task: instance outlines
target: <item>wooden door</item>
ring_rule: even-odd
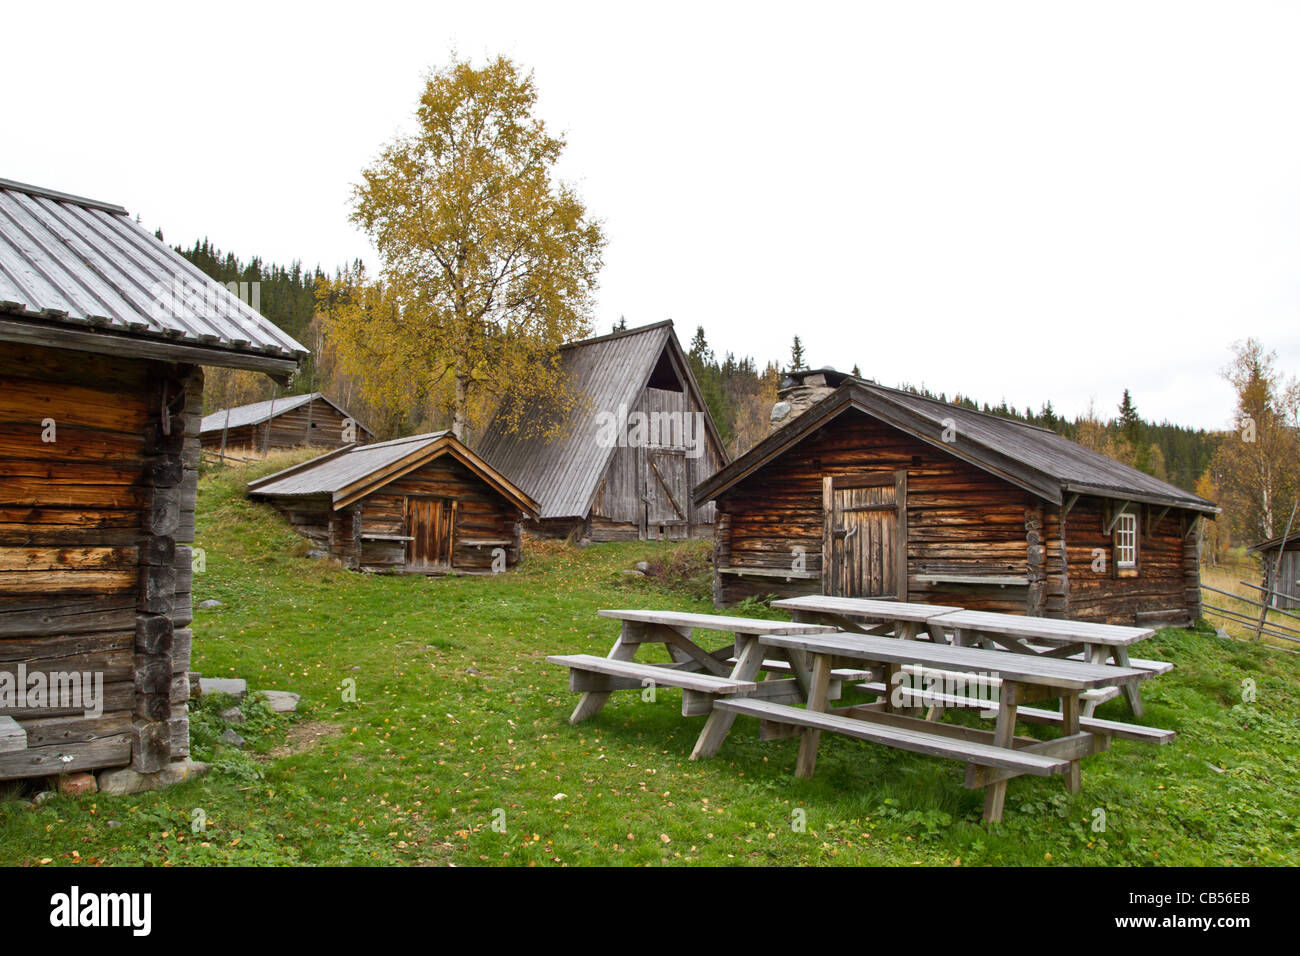
[[[443,498],[420,496],[407,496],[405,500],[405,533],[413,539],[407,543],[407,570],[425,572],[450,570],[454,545],[455,501]]]
[[[887,473],[824,479],[823,590],[827,594],[846,597],[873,598],[891,597],[906,598],[905,473]]]
[[[651,448],[646,450],[646,514],[647,536],[651,538],[678,536],[674,531],[688,525],[689,493],[687,462],[684,449],[672,448]]]

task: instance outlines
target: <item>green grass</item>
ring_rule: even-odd
[[[824,736],[815,778],[793,778],[796,741],[758,743],[753,721],[742,717],[717,759],[697,764],[687,759],[702,719],[680,717],[678,692],[663,689],[653,705],[628,692],[615,695],[598,719],[576,728],[565,721],[575,702],[563,671],[544,662],[549,652],[607,652],[617,625],[594,616],[599,607],[640,606],[709,611],[699,545],[616,544],[580,549],[554,544],[533,547],[520,570],[498,577],[435,578],[363,576],[305,556],[307,547],[270,509],[244,499],[242,482],[285,464],[283,459],[203,477],[198,543],[206,552],[206,572],[196,576],[195,599],[217,598],[221,607],[195,612],[195,670],[301,693],[300,715],[285,718],[248,705],[245,753],[218,744],[224,700],[205,699],[193,717],[195,755],[212,763],[212,774],[165,791],[129,797],[57,797],[34,808],[18,799],[0,801],[0,864],[126,864],[870,864],[915,865],[1050,864],[1300,864],[1300,827],[1293,801],[1300,790],[1300,660],[1261,647],[1225,642],[1203,632],[1164,630],[1141,654],[1175,661],[1176,670],[1144,686],[1149,723],[1178,730],[1178,740],[1164,749],[1117,741],[1109,752],[1085,760],[1083,793],[1069,796],[1058,778],[1012,780],[1003,824],[983,825],[981,792],[964,790],[958,764]],[[637,560],[649,560],[658,577],[637,579],[622,572]],[[1123,704],[1115,700],[1098,714],[1123,718]],[[1241,701],[1246,680],[1254,681],[1255,701]],[[1093,832],[1097,809],[1105,811],[1106,831]],[[349,682],[355,682],[356,702],[344,699]]]

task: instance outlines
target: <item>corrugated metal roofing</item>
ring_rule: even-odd
[[[951,452],[1011,480],[1020,479],[1040,495],[1062,501],[1068,492],[1157,503],[1214,514],[1220,510],[1211,502],[1073,442],[1050,430],[852,378],[816,405],[775,432],[697,487],[694,497],[698,503],[710,499],[781,454],[815,428],[852,406],[938,443],[951,422],[955,440],[941,444]],[[1016,463],[1017,474],[1009,474],[1001,467],[1005,462]]]
[[[354,445],[326,454],[303,465],[295,466],[249,484],[249,492],[258,495],[306,495],[333,494],[341,491],[379,470],[395,463],[426,448],[449,433],[441,431],[367,445]]]
[[[234,429],[262,423],[268,420],[273,414],[277,416],[299,407],[316,398],[324,398],[322,393],[307,394],[290,396],[224,409],[203,417],[201,424],[201,433],[220,431],[224,428]]]
[[[552,440],[528,439],[509,432],[499,418],[491,423],[477,450],[480,455],[538,502],[541,518],[585,518],[615,448],[599,443],[597,414],[602,411],[616,412],[621,403],[632,407],[674,332],[669,321],[566,345],[560,351],[561,366],[575,391],[590,403],[572,418],[569,434]],[[539,408],[525,419],[525,431],[530,421],[546,414]]]
[[[222,352],[242,355],[247,368],[249,355],[297,362],[308,350],[128,217],[122,207],[0,179],[0,313],[9,318],[36,320],[55,329],[71,327],[202,348],[213,352],[209,364],[222,365]]]

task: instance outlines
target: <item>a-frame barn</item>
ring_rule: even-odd
[[[500,414],[490,425],[477,450],[483,458],[538,502],[541,514],[528,530],[547,536],[577,535],[593,541],[702,537],[712,534],[715,508],[711,502],[696,507],[691,500],[691,490],[727,462],[725,451],[670,320],[562,346],[561,365],[580,401],[559,436],[550,441],[526,437],[547,409],[529,409],[517,430],[511,431]]]

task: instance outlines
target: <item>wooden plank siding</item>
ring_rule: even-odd
[[[831,586],[824,563],[824,480],[877,475],[883,484],[899,472],[905,473],[906,590],[906,600],[984,610],[1132,624],[1136,615],[1167,614],[1171,621],[1187,617],[1188,591],[1182,511],[1170,510],[1152,536],[1142,538],[1143,563],[1137,578],[1102,577],[1091,573],[1092,547],[1102,545],[1101,500],[1081,498],[1062,523],[1062,508],[864,413],[845,412],[719,495],[715,540],[715,603],[725,607],[752,595],[776,594],[781,597],[818,593]],[[793,569],[796,549],[802,549],[808,578],[783,579],[779,574]],[[952,577],[1013,578],[1019,583],[1004,584],[934,580]],[[882,569],[876,579],[895,581]]]
[[[0,715],[13,717],[27,732],[27,749],[0,758],[0,779],[126,765],[149,772],[188,752],[187,684],[176,660],[188,667],[192,542],[202,375],[196,367],[8,343],[0,351],[0,674],[82,672],[102,681],[102,715],[87,718],[82,707],[0,707]]]
[[[584,529],[586,537],[593,541],[640,539],[676,540],[710,535],[717,512],[713,501],[697,507],[691,499],[691,489],[722,466],[721,456],[706,432],[696,438],[703,444],[702,453],[692,459],[685,443],[680,440],[664,446],[628,445],[616,449],[599,485]],[[681,418],[707,412],[686,390],[646,387],[629,412]],[[548,533],[544,524],[537,524],[541,533]]]

